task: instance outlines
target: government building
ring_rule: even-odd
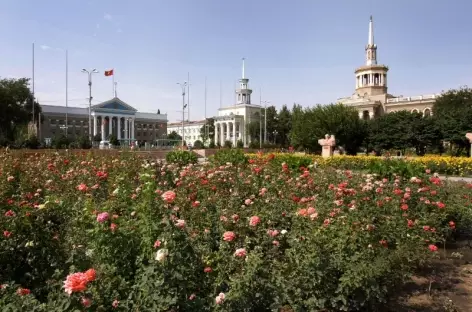
[[[186,144],[190,146],[194,146],[195,141],[201,141],[203,144],[203,139],[201,136],[201,128],[205,125],[206,121],[204,119],[199,121],[188,121],[184,122],[184,127],[182,127],[182,122],[168,123],[167,126],[167,135],[171,134],[173,131],[184,138]],[[186,134],[182,135],[182,128],[184,128],[184,133]]]
[[[167,115],[140,112],[120,99],[116,97],[112,99],[92,106],[91,109],[91,118],[92,122],[91,127],[93,137],[105,141],[109,139],[110,135],[114,135],[121,144],[128,145],[132,142],[140,144],[148,143],[151,144],[164,137],[167,131]],[[89,108],[41,105],[43,118],[38,134],[41,140],[47,143],[54,138],[67,133],[67,137],[71,139],[75,139],[82,136],[89,137]]]
[[[404,110],[421,113],[425,116],[432,115],[432,108],[435,100],[440,94],[423,95],[407,97],[399,96],[395,96],[388,93],[387,77],[388,67],[377,62],[377,46],[374,41],[374,30],[372,16],[369,23],[368,43],[365,48],[365,55],[366,63],[355,70],[355,93],[351,96],[338,99],[338,102],[348,106],[354,107],[358,110],[360,119],[371,119],[384,114]]]

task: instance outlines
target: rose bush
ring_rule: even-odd
[[[448,184],[431,175],[407,178],[399,176],[385,177],[342,170],[311,168],[291,168],[271,155],[253,157],[243,167],[231,164],[165,165],[148,159],[127,155],[115,158],[90,154],[16,156],[0,155],[0,269],[0,308],[15,311],[197,311],[276,311],[282,308],[289,311],[350,311],[380,308],[413,271],[437,256],[439,248],[456,229],[470,224],[470,184]]]

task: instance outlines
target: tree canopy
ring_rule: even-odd
[[[23,126],[33,119],[32,117],[33,109],[33,96],[29,88],[29,79],[25,78],[15,79],[4,79],[0,79],[0,140],[7,141],[14,141],[15,132],[19,127]],[[35,115],[39,114],[41,111],[40,105],[36,102],[34,103],[35,111]],[[39,122],[38,117],[36,119],[38,124]]]
[[[433,117],[435,120],[444,140],[451,143],[457,147],[456,152],[457,155],[461,154],[465,149],[467,150],[470,145],[464,134],[468,132],[472,132],[472,89],[465,87],[456,89],[443,92],[439,98],[437,98],[433,107]]]
[[[292,130],[290,134],[291,143],[297,147],[302,147],[312,151],[318,151],[322,148],[318,145],[318,140],[322,138],[327,134],[335,134],[337,146],[342,146],[348,154],[355,154],[361,146],[367,133],[367,128],[365,122],[359,119],[358,113],[355,108],[350,107],[339,104],[331,104],[329,105],[318,105],[314,107],[302,109],[300,105],[294,105],[292,113]]]

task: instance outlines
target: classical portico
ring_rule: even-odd
[[[222,147],[226,141],[230,141],[232,144],[232,146],[236,146],[238,141],[242,141],[245,147],[247,143],[244,129],[245,127],[244,116],[240,115],[235,115],[232,113],[225,116],[221,116],[215,117],[214,123],[215,129],[215,139],[216,143],[220,143]]]
[[[110,135],[115,135],[119,141],[130,142],[135,141],[135,130],[134,128],[137,110],[135,109],[118,98],[114,98],[108,101],[92,106],[92,110],[91,114],[93,119],[93,135],[101,134],[101,141],[109,140]]]

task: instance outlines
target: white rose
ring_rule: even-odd
[[[155,260],[161,262],[162,262],[167,258],[168,254],[168,250],[166,249],[161,249],[156,252],[156,256]]]

